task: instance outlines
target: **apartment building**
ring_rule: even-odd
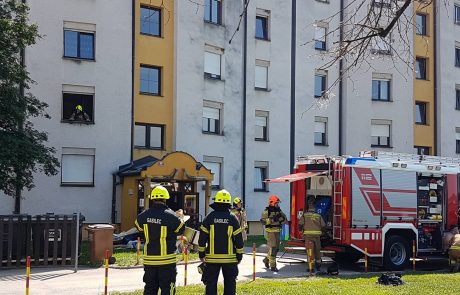
[[[29,0],[31,22],[37,24],[42,38],[25,51],[25,61],[31,76],[37,83],[30,86],[33,94],[49,105],[47,111],[52,119],[42,119],[33,121],[37,128],[48,132],[49,138],[48,145],[56,148],[56,156],[62,165],[57,176],[49,177],[39,173],[34,176],[35,187],[30,191],[24,191],[21,207],[21,213],[40,214],[52,212],[59,214],[82,212],[88,222],[110,222],[112,197],[117,192],[114,188],[112,173],[117,171],[118,166],[129,161],[131,129],[131,41],[131,6],[129,1],[119,0],[75,1]],[[0,214],[11,214],[14,209],[14,200],[8,197],[0,196]]]
[[[46,37],[25,53],[31,76],[39,83],[31,90],[50,105],[52,120],[36,122],[50,133],[50,145],[57,147],[62,166],[60,174],[53,178],[37,175],[35,190],[25,193],[24,212],[84,212],[89,222],[120,222],[128,229],[137,213],[145,208],[144,197],[152,184],[161,183],[171,189],[172,208],[191,207],[198,220],[204,216],[211,196],[222,187],[244,200],[252,234],[261,233],[259,218],[269,196],[274,194],[280,197],[283,211],[290,213],[290,188],[288,184],[267,184],[264,179],[290,174],[296,156],[311,154],[355,154],[361,150],[378,150],[455,156],[460,153],[460,123],[456,117],[460,104],[460,81],[455,81],[460,63],[460,35],[460,2],[447,9],[430,6],[411,6],[404,17],[414,19],[414,28],[405,35],[390,34],[387,40],[377,40],[369,47],[369,62],[347,73],[340,82],[338,73],[350,65],[347,60],[330,67],[324,67],[339,41],[340,14],[326,22],[322,21],[346,7],[345,15],[356,8],[354,2],[321,0],[299,1],[251,0],[243,17],[244,1],[206,0],[202,2],[147,0],[87,2],[63,1],[56,5],[50,1],[30,0],[31,16]],[[88,115],[77,123],[70,120],[76,105],[74,98],[80,101]],[[369,1],[365,9],[394,8],[385,1]],[[391,52],[405,52],[407,60],[396,58]],[[1,207],[2,213],[10,213],[9,205]],[[50,209],[46,202],[56,204]]]

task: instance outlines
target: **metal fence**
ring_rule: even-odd
[[[0,215],[0,251],[1,259],[0,268],[20,267],[25,265],[27,256],[31,256],[31,264],[34,266],[46,266],[50,265],[55,266],[76,265],[80,251],[81,237],[81,221],[85,219],[76,214],[70,215],[63,215],[47,214],[34,216],[26,215]]]

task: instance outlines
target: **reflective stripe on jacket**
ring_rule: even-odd
[[[273,206],[269,206],[267,207],[266,207],[262,214],[260,221],[265,227],[265,231],[268,232],[280,232],[282,227],[282,225],[287,219],[286,215],[281,211],[281,209]]]
[[[325,226],[325,223],[321,215],[317,213],[313,212],[306,212],[299,220],[299,225],[304,235],[310,236],[312,237],[319,236],[322,234],[322,230]]]

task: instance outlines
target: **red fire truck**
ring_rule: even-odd
[[[327,224],[327,232],[322,238],[323,248],[335,251],[335,260],[339,263],[352,263],[358,261],[367,252],[369,258],[382,263],[385,268],[392,270],[401,270],[407,266],[413,254],[414,243],[417,257],[439,256],[445,254],[446,247],[443,243],[443,235],[454,225],[459,224],[460,159],[374,151],[364,151],[358,157],[344,156],[304,156],[297,159],[294,174],[268,180],[268,182],[292,182],[291,215],[291,224],[290,231],[291,237],[302,239],[297,226],[299,217],[304,213],[307,197],[316,197],[316,211],[322,215]]]

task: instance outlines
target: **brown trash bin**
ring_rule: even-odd
[[[107,224],[95,224],[87,227],[88,235],[90,243],[90,260],[92,264],[96,264],[100,263],[104,261],[105,257],[106,250],[109,250],[109,257],[111,257],[113,252],[113,238],[114,226]]]

